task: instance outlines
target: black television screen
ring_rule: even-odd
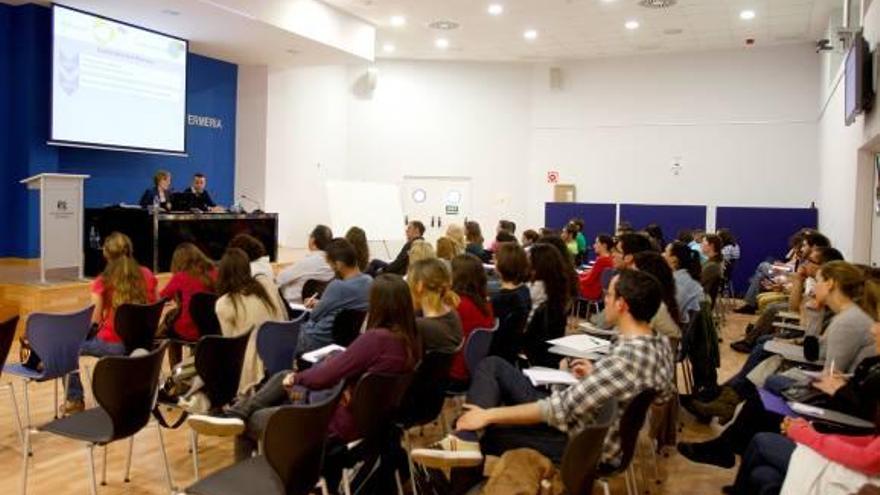
[[[859,114],[870,109],[873,97],[871,62],[868,45],[861,33],[857,33],[854,37],[850,48],[846,56],[844,80],[845,88],[845,122],[847,126],[853,123]]]

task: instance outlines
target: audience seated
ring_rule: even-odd
[[[326,247],[326,261],[337,277],[329,283],[320,297],[307,300],[305,306],[311,310],[300,328],[296,354],[302,354],[334,343],[332,330],[336,316],[344,310],[357,310],[366,311],[368,307],[368,298],[372,277],[361,272],[357,264],[357,254],[353,246],[346,239],[334,239]]]
[[[614,248],[614,241],[612,237],[606,234],[601,234],[595,238],[593,245],[593,249],[596,254],[595,262],[591,268],[585,272],[579,275],[579,280],[580,296],[587,300],[594,301],[600,300],[602,296],[602,273],[606,270],[613,269],[613,260],[611,253]]]
[[[80,354],[97,357],[119,355],[124,355],[126,350],[120,337],[115,330],[114,325],[115,310],[122,304],[131,303],[139,304],[154,303],[157,299],[157,279],[149,269],[138,264],[133,257],[133,249],[130,237],[115,231],[104,240],[102,252],[106,265],[101,274],[91,283],[90,292],[91,303],[94,307],[92,318],[92,328],[87,339],[81,345]],[[82,411],[84,407],[84,393],[79,373],[72,373],[69,377],[66,393],[66,400],[61,412],[66,415]]]
[[[577,229],[575,240],[577,244],[577,249],[576,264],[580,265],[586,260],[587,246],[587,241],[584,233],[585,224],[583,219],[579,218],[574,218],[569,221],[569,224],[574,225]]]
[[[734,263],[740,259],[741,251],[736,239],[728,228],[721,228],[716,230],[716,235],[718,235],[722,242],[721,254],[725,264]]]
[[[460,251],[457,244],[450,238],[445,236],[437,238],[436,245],[436,257],[440,259],[451,269],[451,261],[457,256],[463,253],[463,250]]]
[[[655,390],[663,401],[673,393],[673,374],[674,360],[667,337],[653,334],[648,322],[658,310],[661,302],[661,290],[654,276],[642,272],[626,271],[614,278],[605,300],[606,318],[620,329],[622,337],[613,345],[609,355],[593,364],[585,360],[573,360],[570,371],[580,380],[577,384],[549,393],[545,390],[535,388],[522,372],[509,363],[497,357],[488,357],[482,361],[473,377],[467,396],[466,412],[457,420],[455,432],[425,449],[415,449],[412,454],[414,460],[426,466],[444,469],[455,467],[481,465],[484,454],[499,455],[506,450],[521,447],[533,448],[552,460],[559,462],[567,440],[566,434],[575,434],[589,424],[590,416],[607,400],[616,399],[620,404],[605,441],[600,462],[606,466],[617,467],[621,460],[619,419],[629,401],[644,390]],[[503,425],[520,425],[514,429],[499,427]],[[478,439],[477,431],[485,430],[485,434]]]
[[[666,244],[662,229],[659,224],[651,223],[646,227],[644,232],[650,239],[655,250],[659,252],[662,251]]]
[[[452,259],[452,288],[460,299],[456,309],[461,321],[462,331],[462,341],[466,343],[470,334],[477,328],[490,329],[494,327],[495,319],[492,306],[488,300],[487,287],[487,277],[481,261],[476,257],[470,254],[461,254]],[[464,390],[471,379],[465,363],[464,346],[455,355],[450,371],[450,389],[457,390]]]
[[[522,345],[522,334],[532,307],[532,303],[529,288],[525,283],[530,277],[529,261],[525,250],[516,244],[506,243],[501,245],[495,256],[496,261],[495,270],[501,278],[501,290],[491,298],[493,312],[499,320],[499,327],[494,336],[490,350],[490,354],[499,356],[511,362],[515,362]]]
[[[426,259],[436,259],[437,256],[433,247],[430,243],[422,239],[417,239],[412,241],[408,256],[408,265]]]
[[[521,243],[524,248],[528,250],[531,246],[539,240],[540,234],[534,230],[528,229],[523,232],[522,236]]]
[[[255,277],[251,275],[247,254],[239,248],[228,248],[219,263],[217,291],[220,295],[215,307],[223,335],[234,336],[253,330],[250,336],[245,355],[239,387],[241,393],[261,381],[263,377],[263,367],[256,351],[256,338],[258,326],[267,321],[284,321],[287,315],[277,288],[270,278],[261,276]]]
[[[462,343],[462,323],[456,310],[461,299],[452,289],[452,280],[450,272],[442,262],[435,257],[412,262],[406,278],[411,291],[413,303],[417,314],[416,325],[426,352],[435,351],[451,353],[458,351]]]
[[[316,280],[322,282],[327,282],[333,279],[334,273],[326,262],[324,250],[334,237],[329,227],[322,225],[318,225],[311,232],[308,239],[308,254],[302,259],[279,273],[276,279],[276,283],[281,289],[285,300],[291,304],[303,304],[302,292],[304,284],[309,280]]]
[[[352,387],[367,372],[400,374],[412,372],[422,356],[421,339],[416,327],[412,298],[408,285],[397,275],[385,274],[377,277],[370,288],[368,330],[359,336],[345,351],[329,356],[305,372],[285,371],[275,374],[253,395],[241,398],[221,415],[214,416],[194,415],[187,420],[192,428],[202,434],[228,436],[236,435],[235,457],[239,462],[248,459],[257,448],[257,442],[274,408],[289,403],[307,403],[311,400],[319,400],[321,392],[331,388],[341,381]],[[361,437],[351,410],[351,402],[343,399],[337,407],[329,427],[327,452],[331,451],[334,444],[345,444]],[[342,466],[329,462],[325,454],[324,474],[329,488],[335,491],[341,476]]]
[[[160,335],[195,343],[200,337],[199,330],[192,318],[189,307],[192,296],[197,293],[208,292],[213,292],[217,276],[216,269],[213,262],[204,255],[200,249],[191,243],[181,243],[174,251],[171,265],[172,277],[160,293],[161,297],[171,302],[174,308],[166,314],[160,329]],[[181,361],[180,346],[171,346],[169,350],[169,363],[172,367]]]
[[[229,242],[228,248],[238,248],[244,251],[247,255],[250,262],[251,275],[255,277],[260,276],[268,277],[271,281],[275,279],[275,275],[274,270],[270,262],[270,258],[266,253],[265,247],[261,241],[250,235],[246,234],[238,234]]]
[[[705,259],[702,265],[700,280],[704,293],[711,299],[714,304],[722,284],[724,272],[724,261],[721,254],[722,246],[721,238],[717,235],[713,234],[707,234],[704,238],[702,245],[702,253]]]
[[[675,279],[676,295],[682,323],[686,324],[689,320],[689,312],[700,310],[700,304],[704,297],[704,291],[699,282],[701,278],[701,270],[699,254],[684,244],[677,241],[666,246],[664,257],[672,270]]]
[[[465,222],[466,248],[466,252],[474,255],[481,259],[485,263],[490,263],[492,255],[483,248],[484,240],[479,223],[472,221]]]
[[[509,237],[513,237],[513,242],[516,242],[515,231],[516,233],[516,224],[512,221],[501,219],[498,223],[496,230],[496,240],[492,244],[490,250],[493,252],[497,251],[498,245],[501,242],[511,242]],[[500,241],[498,240],[497,236],[503,233],[507,234],[501,237],[506,240]]]
[[[465,238],[465,231],[461,224],[452,223],[447,226],[445,236],[451,239],[456,245],[456,250],[457,254],[465,253],[467,242]]]
[[[361,272],[367,272],[370,260],[370,255],[366,233],[361,227],[353,226],[346,232],[345,239],[354,247],[357,257],[357,266]]]
[[[561,232],[561,238],[565,244],[566,248],[573,261],[578,257],[578,247],[576,237],[577,239],[578,230],[576,225],[569,222]]]
[[[682,333],[679,325],[680,315],[676,295],[675,280],[671,268],[660,253],[652,251],[644,251],[635,254],[634,259],[635,269],[651,274],[657,279],[662,290],[662,295],[660,307],[650,322],[655,334],[667,336],[672,342],[681,339]]]
[[[559,358],[549,355],[547,341],[564,336],[570,299],[569,280],[566,276],[568,269],[560,253],[551,245],[539,242],[529,251],[529,262],[531,269],[530,296],[532,305],[521,351],[525,353],[532,366],[555,366]]]
[[[835,369],[847,373],[853,372],[864,359],[876,354],[877,350],[871,328],[878,315],[876,306],[864,309],[857,304],[867,300],[876,301],[880,298],[873,295],[868,299],[862,297],[866,284],[863,274],[857,267],[842,261],[833,261],[822,266],[816,276],[816,302],[832,311],[835,315],[820,341],[820,354],[824,356],[824,367],[826,374]],[[718,399],[705,405],[708,412],[723,413],[717,409],[723,406],[734,409],[741,400],[746,401],[735,420],[715,439],[701,443],[683,443],[678,446],[680,452],[692,461],[730,468],[735,464],[734,454],[742,454],[753,436],[761,431],[778,432],[781,418],[778,414],[766,411],[749,374],[769,356],[760,344],[754,350],[741,371],[727,382]],[[866,286],[871,290],[877,290],[878,284],[872,283]],[[772,377],[763,382],[769,383]]]
[[[575,262],[573,257],[560,236],[556,235],[549,235],[540,237],[539,242],[552,245],[560,254],[565,261],[565,273],[568,280],[568,285],[572,299],[577,298],[579,293],[579,288],[578,275],[575,266]]]

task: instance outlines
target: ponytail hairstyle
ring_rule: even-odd
[[[831,261],[821,266],[819,272],[823,279],[833,281],[835,287],[841,294],[855,302],[864,303],[863,295],[865,288],[865,276],[862,270],[850,263],[843,261]],[[871,314],[876,313],[876,309],[868,313]]]
[[[407,281],[412,292],[416,308],[428,308],[436,312],[444,312],[444,306],[455,311],[461,299],[452,289],[452,282],[451,275],[445,264],[436,258],[430,258],[411,263],[407,276]],[[421,283],[421,295],[414,292]]]
[[[682,269],[686,270],[694,280],[699,281],[701,277],[701,270],[702,272],[700,257],[699,253],[693,250],[687,245],[679,241],[671,242],[667,247],[668,256],[676,262],[675,270]]]
[[[104,292],[105,304],[114,309],[123,304],[128,303],[143,304],[147,302],[146,282],[138,264],[133,257],[133,250],[131,240],[127,235],[118,232],[114,232],[106,238],[102,247],[102,251],[107,264],[102,274],[104,284],[109,290]]]

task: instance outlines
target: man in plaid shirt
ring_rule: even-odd
[[[619,420],[627,404],[642,391],[655,390],[660,401],[668,398],[674,391],[673,377],[674,359],[668,339],[652,332],[649,322],[659,309],[661,298],[660,284],[651,274],[626,269],[613,279],[605,298],[605,317],[621,332],[618,341],[611,349],[609,355],[593,364],[585,360],[575,360],[569,365],[572,373],[581,381],[564,389],[549,393],[535,388],[525,376],[508,362],[493,356],[483,360],[474,375],[467,396],[466,413],[457,420],[457,431],[426,449],[415,449],[412,453],[414,460],[426,466],[444,469],[480,465],[484,454],[497,455],[514,448],[529,447],[537,450],[555,462],[560,462],[568,437],[578,433],[608,399],[617,399],[619,406],[604,444],[600,462],[611,467],[619,467],[621,454]],[[478,441],[477,432],[484,429],[485,433]]]

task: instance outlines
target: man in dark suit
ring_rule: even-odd
[[[218,208],[212,199],[206,188],[206,176],[200,172],[194,173],[192,184],[184,193],[192,196],[188,198],[191,203],[191,208],[196,208],[203,211],[218,211],[223,208]]]
[[[413,242],[422,239],[425,231],[425,227],[423,223],[419,221],[410,221],[407,225],[405,234],[407,241],[395,259],[381,270],[381,273],[394,273],[402,276],[406,274],[409,262],[409,251]]]

